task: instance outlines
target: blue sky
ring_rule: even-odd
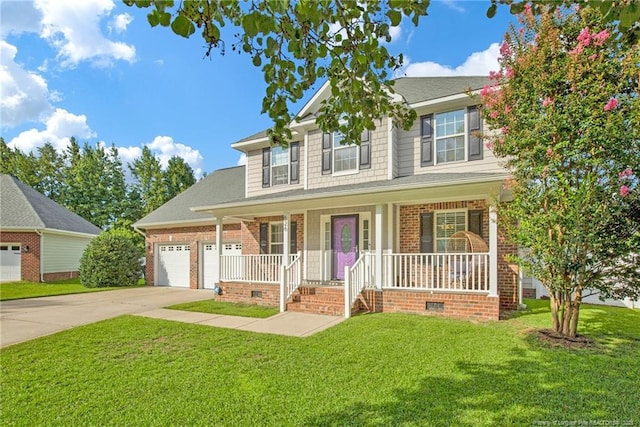
[[[173,154],[183,157],[198,174],[236,165],[241,160],[239,152],[229,147],[231,143],[270,126],[269,117],[260,113],[265,84],[260,70],[252,65],[249,56],[231,51],[232,35],[228,36],[225,56],[216,52],[206,59],[204,43],[198,35],[185,40],[164,28],[151,28],[146,21],[146,10],[127,7],[118,0],[48,0],[24,1],[0,0],[0,44],[1,134],[9,145],[28,152],[49,141],[62,151],[71,136],[93,144],[102,142],[116,145],[125,164],[138,156],[146,144],[165,163]],[[388,48],[393,53],[405,54],[404,76],[481,75],[497,69],[498,46],[509,23],[513,21],[506,7],[499,8],[497,16],[491,20],[485,17],[490,1],[435,0],[431,5],[417,28],[407,19],[402,22]],[[297,112],[302,104],[292,108]]]

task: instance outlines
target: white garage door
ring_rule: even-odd
[[[214,281],[215,273],[218,268],[218,260],[216,254],[216,243],[204,243],[202,252],[203,256],[203,284],[205,289],[213,289],[215,285]],[[223,243],[222,253],[225,255],[242,255],[242,245],[238,243]]]
[[[189,287],[189,278],[190,249],[189,245],[172,244],[170,245],[159,245],[157,253],[158,257],[157,285],[161,286],[184,287]]]
[[[19,244],[0,244],[0,281],[21,281],[21,248]]]

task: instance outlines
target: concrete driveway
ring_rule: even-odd
[[[169,305],[214,298],[214,290],[200,290],[160,287],[137,288],[89,293],[6,301],[0,302],[0,347],[4,347],[79,326],[127,314],[131,314],[154,318],[262,333],[267,333],[300,337],[306,337],[331,327],[345,320],[343,317],[291,312],[280,313],[269,318],[261,319],[161,309]]]
[[[199,290],[157,287],[143,287],[137,288],[89,293],[5,301],[0,303],[0,348],[75,327],[111,318],[125,314],[138,314],[175,304],[211,298],[215,295],[212,290]]]

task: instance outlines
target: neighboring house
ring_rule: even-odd
[[[53,201],[10,175],[0,175],[0,281],[22,281],[43,282],[77,277],[81,256],[88,243],[101,232],[99,228]]]
[[[340,133],[322,134],[314,119],[322,101],[331,95],[326,83],[301,110],[298,121],[291,124],[293,137],[287,148],[270,146],[265,131],[231,144],[248,158],[245,166],[215,172],[134,225],[146,231],[147,253],[147,277],[151,284],[208,288],[218,287],[221,300],[279,305],[281,309],[347,315],[356,310],[418,313],[481,319],[498,319],[503,311],[518,308],[518,270],[503,258],[517,249],[499,236],[493,201],[500,197],[507,174],[478,135],[485,130],[474,100],[466,94],[469,89],[476,92],[488,82],[485,77],[433,77],[429,78],[401,78],[395,82],[395,90],[419,118],[410,130],[399,129],[387,118],[378,121],[376,129],[363,133],[360,145],[343,145]]]

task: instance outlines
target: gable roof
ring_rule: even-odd
[[[486,76],[440,76],[436,77],[402,77],[394,80],[393,88],[396,93],[402,96],[408,104],[415,104],[455,95],[463,94],[469,90],[479,90],[485,85],[489,84],[491,80]],[[301,120],[306,120],[314,117],[312,109],[319,106],[321,101],[327,98],[330,90],[326,82],[314,95],[300,111],[296,117]],[[268,128],[232,143],[233,148],[248,142],[266,141]]]
[[[2,174],[0,178],[0,229],[48,229],[87,234],[96,235],[100,233],[101,229],[78,215],[72,212],[10,175]]]
[[[404,97],[409,104],[413,104],[454,95],[462,94],[470,89],[474,90],[481,89],[484,85],[489,84],[489,79],[485,76],[451,76],[449,77],[405,77],[396,79],[393,87],[396,92]]]
[[[132,225],[136,228],[145,228],[173,223],[187,223],[202,222],[212,223],[213,219],[211,215],[191,211],[190,207],[204,205],[216,205],[230,201],[244,198],[245,192],[245,165],[218,170],[213,172]]]

